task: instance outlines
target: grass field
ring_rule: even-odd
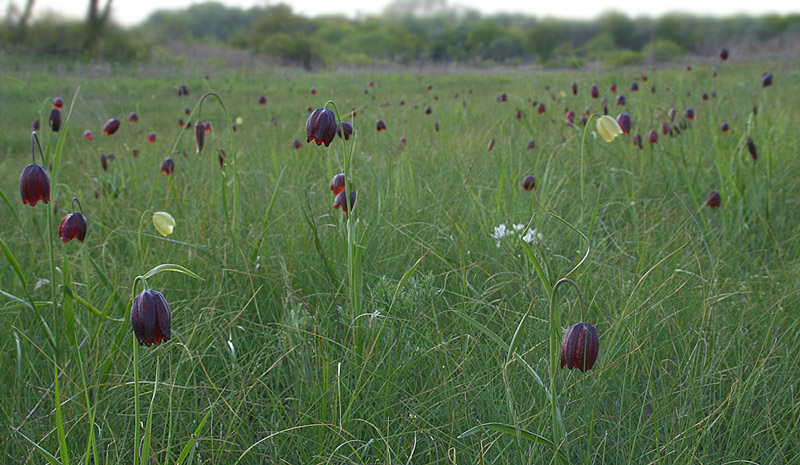
[[[800,157],[800,71],[788,64],[756,66],[714,61],[690,70],[632,70],[604,73],[477,71],[462,74],[377,72],[314,74],[279,69],[199,70],[183,67],[171,70],[6,67],[0,82],[0,237],[7,250],[0,257],[0,463],[386,464],[723,463],[791,464],[800,462]],[[165,271],[147,278],[148,286],[164,294],[172,311],[172,338],[159,346],[137,348],[129,318],[135,278],[162,264],[179,264],[203,278]],[[51,204],[22,205],[18,176],[29,162],[30,124],[42,120],[41,140],[52,182]],[[343,116],[355,108],[355,139],[324,146],[304,142],[307,107],[320,108],[331,98]],[[580,321],[591,323],[599,333],[600,353],[595,367],[584,373],[557,369],[563,330]],[[588,92],[595,82],[613,117],[624,110],[633,117],[632,133],[607,143],[595,134],[596,115],[584,131],[579,121],[585,110],[602,113],[602,103]],[[344,170],[345,152],[352,153],[347,169],[358,200],[351,216],[332,208],[331,176]],[[85,241],[60,242],[57,226],[78,196],[89,225]],[[202,154],[196,154],[193,133],[177,126],[187,108],[213,125]],[[65,99],[63,132],[51,133],[46,121],[55,95]],[[153,211],[168,211],[177,221],[173,235],[161,237],[151,221]],[[678,127],[688,106],[697,114],[677,135],[660,132],[673,106]],[[584,311],[573,288],[561,286],[550,314],[550,285],[569,274],[582,291]],[[232,134],[225,111],[211,96],[197,113],[197,103],[206,90],[218,93],[238,130]],[[111,116],[124,122],[111,138],[100,131]],[[163,158],[172,155],[176,169],[169,177],[159,171]],[[704,206],[714,189],[722,193],[719,209]],[[627,106],[616,106],[610,84],[627,97]],[[523,177],[536,176],[536,192],[521,189]],[[761,88],[762,72],[774,73],[774,86]],[[566,107],[577,113],[576,126],[565,125]],[[744,142],[753,138],[759,157],[753,161]],[[643,151],[630,142],[635,133],[644,137]],[[181,82],[189,88],[189,97],[176,96]],[[221,170],[217,149],[225,150],[227,163]],[[655,145],[646,140],[650,129],[659,132]],[[126,123],[129,112],[138,111],[139,122]],[[99,156],[114,154],[104,171]],[[384,120],[388,129],[377,133],[376,120]],[[531,100],[547,105],[540,115]],[[497,239],[500,224],[511,233]]]

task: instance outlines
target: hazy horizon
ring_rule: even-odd
[[[465,9],[474,10],[486,15],[502,13],[580,20],[588,20],[610,11],[621,12],[632,18],[645,16],[656,17],[669,13],[685,13],[700,16],[728,17],[743,14],[754,16],[769,14],[788,14],[800,12],[800,7],[789,7],[786,2],[767,0],[755,3],[712,1],[704,2],[699,9],[697,3],[690,0],[674,0],[668,3],[648,4],[639,3],[622,10],[617,3],[580,0],[569,2],[547,2],[540,4],[510,0],[496,0],[488,4],[481,0],[458,0],[445,2],[441,0],[395,1],[350,0],[347,11],[342,11],[338,3],[319,0],[267,1],[259,0],[217,0],[216,2],[231,7],[249,8],[255,6],[276,5],[282,3],[290,5],[295,13],[310,16],[341,14],[354,18],[382,14],[390,4],[416,4],[428,11],[440,11],[444,9]],[[170,0],[168,7],[163,0],[117,0],[112,3],[112,21],[125,26],[133,26],[140,23],[156,10],[180,10],[195,4],[209,3],[207,1],[189,0]],[[36,0],[34,4],[34,19],[52,13],[69,19],[83,19],[88,9],[89,0]],[[24,6],[25,0],[9,0],[2,12],[3,16],[11,4],[15,4],[19,10]],[[106,2],[101,0],[101,8]]]

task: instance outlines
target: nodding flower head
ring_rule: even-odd
[[[195,131],[196,153],[201,154],[204,148],[205,134],[205,127],[202,121],[198,121],[195,126]]]
[[[171,314],[169,306],[165,298],[160,292],[148,289],[143,291],[134,299],[130,316],[132,326],[135,334],[140,345],[159,345],[161,342],[169,340],[171,336]]]
[[[94,137],[92,131],[86,129],[83,134],[85,140],[88,141],[92,141]]]
[[[105,133],[109,136],[112,136],[119,129],[120,125],[120,121],[115,118],[110,118],[104,125],[101,131]]]
[[[640,150],[643,149],[643,142],[642,137],[640,134],[636,134],[633,138],[633,144],[639,148]]]
[[[346,215],[348,212],[348,207],[345,195],[345,190],[343,189],[337,193],[334,201],[333,208],[337,209],[341,208]],[[349,201],[350,207],[354,207],[356,200],[356,193],[350,189],[349,194]]]
[[[332,111],[322,108],[317,108],[308,118],[306,124],[307,138],[307,142],[315,141],[318,146],[324,144],[328,148],[336,133],[337,127],[336,116]]]
[[[536,186],[536,180],[534,176],[530,175],[527,175],[523,180],[522,185],[523,189],[527,191],[531,191],[535,190]]]
[[[345,188],[345,176],[343,172],[338,174],[334,175],[331,181],[330,186],[332,192],[335,196]]]
[[[57,108],[52,108],[49,115],[48,122],[50,127],[53,132],[57,132],[60,130],[62,118],[61,120],[61,111]]]
[[[729,56],[729,52],[727,48],[722,48],[719,52],[719,56],[720,60],[725,61],[727,60]]]
[[[63,99],[60,97],[55,97],[53,100],[54,107],[58,109],[64,108],[63,107]]]
[[[599,96],[599,91],[598,86],[593,84],[591,87],[591,94],[592,98],[597,99]]]
[[[613,141],[617,136],[623,134],[623,131],[618,122],[612,117],[604,114],[603,116],[599,117],[596,124],[597,131],[606,142],[609,143]]]
[[[573,95],[577,95],[578,91],[578,86],[577,82],[573,82],[571,87]]]
[[[167,236],[173,233],[174,228],[176,224],[174,217],[166,212],[160,211],[154,213],[152,219],[154,226],[159,233],[163,236]]]
[[[59,226],[59,236],[63,243],[67,243],[73,239],[78,239],[78,241],[83,242],[85,238],[87,230],[87,223],[85,217],[82,212],[74,209],[74,206],[76,202],[80,205],[77,198],[73,198],[72,202],[73,206],[73,212],[65,216]]]
[[[354,133],[354,129],[351,123],[347,122],[348,121],[343,121],[337,130],[337,135],[340,137],[344,137],[345,140],[349,140],[353,133]]]
[[[622,131],[625,135],[629,134],[631,129],[631,117],[626,113],[624,112],[619,114],[616,120],[620,127]]]
[[[710,208],[716,208],[720,207],[721,203],[721,196],[719,192],[717,191],[712,191],[708,196],[706,201],[706,205]]]
[[[756,160],[758,156],[755,144],[752,138],[748,137],[746,141],[746,145],[749,152],[753,160]]]
[[[174,161],[171,157],[167,157],[162,161],[161,168],[161,172],[166,173],[164,174],[169,175],[174,172],[175,166]]]
[[[20,192],[24,204],[30,204],[33,208],[40,199],[47,205],[50,201],[50,180],[49,175],[43,166],[34,163],[26,166],[23,171],[20,177]]]
[[[772,83],[773,77],[771,73],[764,73],[761,79],[762,87],[768,87],[772,85]]]
[[[694,112],[693,108],[690,107],[685,109],[685,115],[688,119],[693,120],[695,116],[695,112]]]
[[[128,121],[133,123],[138,122],[139,118],[138,114],[134,111],[135,112],[131,112],[128,116]]]
[[[377,123],[377,131],[387,130],[386,129],[386,125],[384,121],[382,120],[378,120]]]
[[[616,100],[616,104],[622,106],[624,106],[626,103],[626,99],[624,95],[621,94],[617,96]]]
[[[560,364],[561,368],[567,367],[569,370],[576,368],[584,372],[591,369],[595,363],[599,350],[599,341],[596,330],[591,324],[585,323],[578,323],[569,327],[565,333],[562,341],[560,355]]]

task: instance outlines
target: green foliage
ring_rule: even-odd
[[[678,43],[665,39],[656,39],[645,46],[644,51],[644,55],[648,57],[649,61],[654,62],[662,62],[675,60],[683,54],[683,49]]]
[[[644,62],[645,55],[643,53],[630,50],[614,50],[605,54],[605,65],[610,68],[640,64]]]
[[[547,62],[550,58],[553,51],[561,41],[566,31],[566,27],[562,21],[551,19],[546,19],[536,23],[527,30],[525,38],[525,45],[526,49],[537,54],[539,61],[543,62]]]
[[[9,462],[133,463],[137,430],[149,443],[150,463],[447,464],[451,463],[546,464],[553,463],[549,391],[558,404],[568,447],[557,446],[568,463],[799,463],[797,378],[800,355],[800,210],[795,208],[800,182],[795,132],[800,122],[795,63],[724,64],[714,78],[709,70],[578,72],[428,73],[343,72],[314,74],[288,68],[199,69],[192,63],[142,76],[138,64],[113,67],[104,75],[62,67],[61,63],[14,56],[14,78],[3,77],[0,135],[7,145],[0,159],[0,215],[6,219],[0,237],[0,380],[0,423],[8,427],[0,449]],[[593,82],[605,97],[612,81],[622,89],[644,72],[658,89],[626,94],[635,134],[660,127],[670,107],[694,106],[698,116],[680,133],[639,150],[626,135],[607,145],[590,127],[564,125],[563,108],[599,110],[601,103],[588,94]],[[50,96],[69,97],[80,83],[51,203],[33,208],[20,203],[17,175],[30,160],[30,122],[50,109]],[[359,195],[350,233],[341,210],[333,210],[329,179],[343,169],[340,139],[327,148],[308,143],[293,149],[292,139],[305,139],[306,105],[318,107],[334,95],[339,109],[358,108],[350,178]],[[158,273],[147,284],[165,295],[172,311],[172,340],[133,352],[128,313],[133,277],[171,268],[162,263],[178,263],[206,279],[201,282],[180,273]],[[601,356],[589,373],[559,370],[551,360],[549,338],[581,319],[597,327]],[[212,124],[203,154],[195,154],[190,134],[175,123],[208,86],[220,92],[231,118],[241,117],[231,151],[226,111],[207,101],[199,118]],[[73,195],[80,198],[89,224],[85,243],[52,241],[56,268],[51,272],[47,246]],[[559,293],[558,324],[549,325],[549,284],[568,274],[579,285],[586,305],[583,317],[576,293]],[[348,284],[348,237],[354,237],[360,260],[361,303],[356,313]],[[146,210],[170,211],[178,224],[166,240],[146,220],[140,242],[136,230]],[[238,232],[227,226],[225,192],[233,189],[233,162],[242,181]],[[135,108],[141,117],[109,138],[98,131],[108,117],[122,118]],[[52,154],[60,138],[43,126],[44,152]],[[175,157],[176,170],[169,178],[158,170],[166,154]],[[758,81],[764,69],[775,70],[775,86],[761,89]],[[711,189],[723,194],[720,208],[703,207]],[[535,192],[525,191],[518,185],[528,173],[538,178]],[[753,137],[760,155],[753,161],[742,140]],[[548,102],[548,112],[539,116],[526,99]],[[503,238],[490,236],[501,223],[516,232]],[[528,227],[542,235],[529,243],[518,239]],[[176,97],[176,82],[186,83],[191,97]],[[719,97],[701,103],[698,94],[711,88]],[[464,31],[453,25],[438,32],[460,37]],[[225,148],[228,164],[220,167],[215,153]],[[80,137],[85,127],[96,132],[92,143]],[[48,330],[64,350],[52,353]],[[105,171],[97,158],[115,152]],[[155,144],[144,142],[150,129],[159,133]],[[386,132],[373,129],[377,118],[387,121]],[[137,398],[143,426],[135,425]],[[264,93],[269,105],[255,102]]]

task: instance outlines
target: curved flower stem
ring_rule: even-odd
[[[138,263],[137,269],[141,269],[143,265],[142,239],[142,234],[143,226],[145,215],[149,214],[153,214],[153,210],[145,210],[140,217],[140,220],[137,235],[137,251],[136,255]],[[134,291],[135,289],[135,281],[134,283]]]
[[[556,376],[560,360],[559,339],[560,341],[560,322],[556,304],[556,292],[561,285],[565,283],[569,284],[576,289],[581,303],[581,319],[583,319],[583,310],[584,306],[582,297],[580,290],[575,282],[568,278],[561,278],[554,285],[552,289],[549,308],[549,313],[550,335],[549,339],[550,345],[550,361],[549,365],[551,404],[551,412],[553,427],[553,443],[556,448],[557,453],[568,446],[566,432],[560,412],[557,405]]]
[[[361,312],[360,267],[359,255],[357,249],[357,238],[355,230],[358,223],[356,214],[350,195],[351,190],[350,179],[352,155],[354,151],[354,146],[348,154],[346,141],[344,137],[344,130],[342,130],[342,139],[345,185],[345,205],[346,209],[347,259],[348,274],[350,301],[352,309],[351,315],[353,322]],[[354,343],[357,353],[361,355],[362,339],[361,331],[356,326],[354,337]],[[333,100],[328,100],[322,108],[326,108],[329,104],[333,106],[336,117],[337,125],[341,125],[341,119],[338,108]]]
[[[590,127],[590,123],[593,117],[598,116],[598,113],[594,113],[589,116],[583,131],[581,145],[580,168],[580,201],[581,205],[580,222],[580,227],[583,227],[585,200],[585,184],[584,180],[585,164],[585,142],[586,134]]]

